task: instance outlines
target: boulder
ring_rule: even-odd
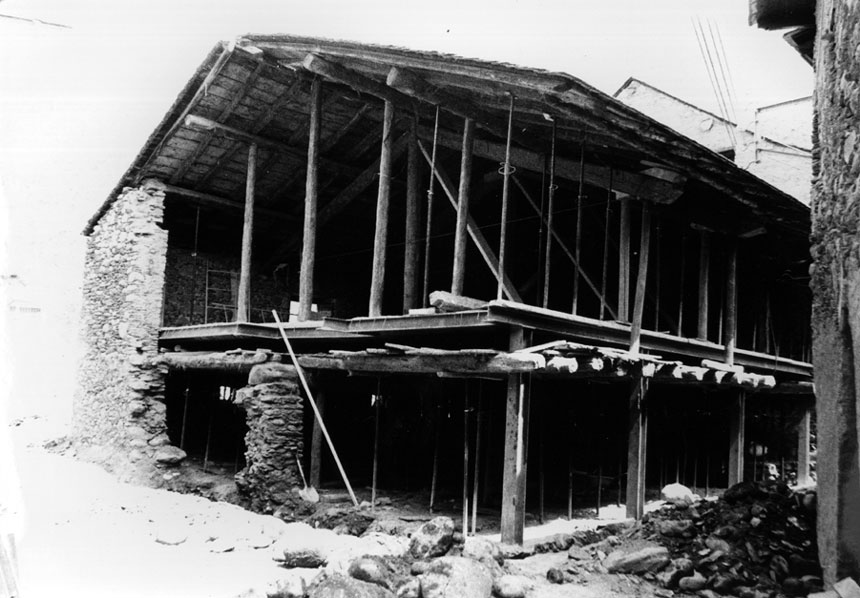
[[[500,577],[493,583],[493,594],[498,598],[524,598],[533,585],[533,583],[528,577],[520,575],[513,575],[507,574]]]
[[[505,563],[501,550],[497,544],[484,538],[472,537],[466,537],[462,549],[462,556],[474,560],[478,561],[490,569],[494,578],[502,574],[501,566]]]
[[[389,590],[377,585],[339,574],[332,574],[324,577],[313,584],[308,593],[308,598],[395,598],[395,594]]]
[[[154,456],[155,461],[161,464],[168,465],[177,465],[186,459],[187,455],[185,451],[177,447],[168,445],[159,447]]]
[[[488,568],[480,563],[463,557],[446,556],[432,560],[426,572],[419,576],[421,587],[421,598],[489,598],[492,592],[493,584],[492,576]]]
[[[678,586],[680,590],[687,592],[696,592],[704,588],[707,582],[706,578],[697,572],[696,572],[691,576],[684,577],[679,580]]]
[[[640,574],[657,572],[667,565],[670,561],[668,549],[652,542],[636,542],[625,546],[610,553],[602,563],[609,573],[627,573]]]
[[[688,558],[677,558],[671,560],[667,567],[658,573],[656,576],[657,581],[662,584],[665,588],[673,589],[677,588],[678,583],[680,579],[693,573],[693,562]]]
[[[658,524],[658,529],[661,535],[671,537],[682,537],[691,534],[695,534],[695,528],[692,520],[686,519],[682,519],[680,520],[670,520],[660,521]]]
[[[384,559],[378,556],[363,556],[353,561],[349,566],[348,573],[353,578],[380,586],[393,591],[397,585],[395,578],[395,570]]]
[[[581,561],[586,561],[591,560],[591,556],[588,551],[583,548],[579,546],[574,545],[569,548],[568,553],[568,558],[572,560]]]
[[[409,549],[411,556],[417,559],[433,558],[445,555],[453,544],[454,522],[450,517],[437,517],[420,526],[412,535]]]
[[[672,503],[681,503],[692,504],[695,500],[695,496],[691,489],[679,483],[672,483],[663,487],[661,491],[661,497],[664,501]]]

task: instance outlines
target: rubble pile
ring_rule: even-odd
[[[667,588],[688,591],[705,590],[699,595],[709,595],[708,591],[745,598],[757,598],[782,594],[786,596],[805,596],[823,588],[815,538],[815,492],[793,493],[784,483],[768,482],[744,482],[728,489],[720,499],[692,501],[688,498],[676,500],[647,516],[633,534],[668,548],[671,558],[667,567],[654,575],[655,579]]]

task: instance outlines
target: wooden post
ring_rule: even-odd
[[[256,144],[251,144],[249,148],[247,170],[246,187],[241,254],[240,271],[238,289],[236,322],[248,322],[250,318],[250,280],[252,245],[254,213],[254,199],[257,148]]]
[[[812,405],[803,405],[798,428],[798,442],[797,485],[807,485],[810,481],[810,448],[811,418],[813,407]]]
[[[394,107],[390,101],[386,101],[384,107],[383,128],[380,161],[379,183],[376,214],[376,220],[372,266],[372,274],[369,307],[369,317],[377,317],[381,315],[385,273],[385,265],[387,238],[392,159],[392,143],[394,112]]]
[[[620,223],[619,262],[618,303],[617,318],[621,321],[629,321],[629,298],[630,264],[630,199],[626,198],[621,200]]]
[[[605,316],[605,312],[607,307],[606,294],[607,281],[610,226],[612,191],[612,170],[610,167],[610,175],[609,190],[607,196],[604,226],[604,233],[602,259],[602,269],[600,299],[600,312],[599,319],[603,320]]]
[[[420,198],[419,193],[419,153],[417,143],[417,118],[412,118],[410,125],[407,166],[406,213],[404,259],[403,308],[404,315],[411,309],[419,306],[417,301],[418,285],[417,279],[419,255]]]
[[[306,321],[311,318],[313,298],[313,290],[318,204],[318,176],[320,133],[321,121],[321,82],[319,78],[315,78],[312,83],[311,91],[308,148],[306,178],[306,185],[299,294],[299,308],[298,321]]]
[[[465,119],[462,147],[461,163],[454,248],[454,259],[453,263],[451,293],[462,296],[465,276],[465,264],[467,244],[467,223],[469,212],[469,198],[471,171],[475,124],[472,119]]]
[[[710,234],[706,231],[700,231],[699,281],[699,303],[697,337],[703,340],[707,340],[708,336],[709,282],[710,258]]]
[[[737,239],[728,239],[726,276],[725,321],[723,328],[725,352],[725,362],[729,365],[733,365],[736,343],[737,325]]]
[[[314,418],[311,441],[310,462],[310,483],[312,487],[319,488],[321,481],[321,449],[323,438],[321,428],[318,419]],[[324,416],[326,400],[326,393],[316,389],[316,397],[317,407],[320,414],[320,419]]]
[[[435,424],[434,439],[434,447],[431,480],[431,486],[429,504],[429,509],[432,513],[435,503],[435,499],[438,475],[439,448],[440,446],[440,434],[442,418],[442,410],[441,405],[437,405],[437,415]]]
[[[633,378],[629,400],[628,423],[628,442],[626,506],[626,514],[628,518],[640,519],[644,514],[647,441],[647,407],[646,403],[647,383],[642,377],[640,373],[636,373]]]
[[[742,481],[744,477],[745,417],[745,401],[746,397],[744,392],[740,391],[737,396],[732,407],[730,418],[730,442],[728,476],[728,484],[730,487]]]
[[[469,487],[468,483],[469,477],[469,459],[470,455],[469,438],[469,411],[470,407],[469,400],[469,383],[466,379],[464,386],[463,432],[463,474],[462,497],[462,532],[464,536],[468,536],[469,526]]]
[[[682,235],[680,251],[680,264],[678,280],[679,296],[679,301],[676,336],[683,336],[683,324],[684,304],[685,284],[686,262],[686,231]]]
[[[529,409],[529,396],[522,374],[509,374],[507,381],[507,394],[502,499],[501,528],[501,539],[502,543],[522,544],[525,518],[525,489],[528,435]],[[524,332],[522,328],[514,328],[511,333],[510,350],[516,350],[525,347]]]
[[[479,484],[481,449],[481,439],[483,427],[483,401],[480,383],[478,380],[479,386],[475,443],[474,472],[472,500],[472,535],[475,535],[477,530],[477,509],[479,490]]]
[[[641,342],[641,333],[644,311],[650,247],[651,224],[650,205],[646,202],[642,202],[640,246],[637,280],[635,292],[633,318],[631,329],[630,352],[635,355],[639,353]]]

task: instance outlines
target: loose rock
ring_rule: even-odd
[[[603,562],[603,566],[611,573],[630,573],[639,574],[658,571],[667,565],[670,559],[668,550],[664,547],[654,543],[645,542],[638,545],[630,545],[609,554]]]
[[[410,554],[417,559],[433,558],[445,555],[453,544],[454,526],[453,520],[449,517],[437,517],[425,523],[413,533],[410,543]]]

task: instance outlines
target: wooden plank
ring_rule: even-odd
[[[641,519],[644,513],[645,495],[645,480],[647,452],[647,433],[648,419],[646,398],[647,384],[641,376],[634,375],[628,403],[628,446],[627,469],[626,498],[626,514],[628,518]]]
[[[240,268],[237,301],[236,322],[246,322],[250,321],[251,297],[250,281],[252,250],[252,239],[253,235],[256,165],[257,145],[251,144],[248,149],[248,163],[246,184],[245,207],[243,225]]]
[[[494,277],[499,275],[498,260],[482,232],[470,215],[467,220],[467,231]],[[453,186],[450,179],[444,171],[437,165],[435,171],[436,178],[442,187],[452,206],[456,209],[457,201],[453,191]],[[523,300],[509,278],[505,275],[504,280],[504,290],[508,298],[521,304]],[[432,163],[430,155],[419,140],[419,148],[428,164]]]
[[[633,318],[631,326],[630,352],[635,355],[639,353],[641,345],[641,336],[648,271],[650,247],[651,223],[650,206],[646,203],[642,203],[640,246],[637,280],[635,291]]]
[[[380,159],[379,182],[376,211],[376,219],[369,304],[369,317],[376,317],[381,316],[384,287],[388,229],[391,176],[392,168],[392,130],[394,115],[394,105],[387,100],[384,107],[383,130]]]
[[[528,431],[530,399],[525,382],[521,374],[508,375],[506,400],[501,521],[501,542],[522,545],[525,520],[525,487],[527,468]],[[516,328],[511,331],[510,348],[513,351],[525,347],[524,331],[520,328]]]
[[[411,308],[419,307],[417,272],[419,257],[420,196],[419,191],[419,156],[417,144],[417,121],[414,117],[410,122],[407,162],[407,176],[404,257],[403,290],[403,313],[408,313]]]
[[[310,105],[309,136],[308,144],[302,246],[299,292],[299,308],[298,321],[306,321],[311,319],[314,287],[314,275],[318,206],[318,179],[320,131],[321,125],[321,99],[322,93],[321,82],[318,78],[312,82]]]
[[[697,338],[704,340],[708,340],[708,321],[709,299],[710,245],[710,234],[708,231],[700,230],[699,275],[699,292]]]
[[[456,295],[462,295],[465,277],[467,220],[469,216],[469,198],[471,182],[472,149],[474,141],[474,121],[470,119],[465,119],[462,142],[460,175],[457,202],[457,217],[455,230],[454,251],[454,259],[452,269],[452,277],[451,292]]]
[[[811,405],[802,405],[797,431],[797,451],[798,455],[797,472],[797,485],[805,485],[810,483],[810,466],[811,462],[810,453],[811,421],[812,412],[814,407]]]
[[[736,347],[737,327],[737,240],[729,237],[727,251],[727,263],[725,288],[726,296],[725,323],[723,329],[724,334],[723,343],[725,347],[725,363],[731,366],[734,362],[734,355]]]
[[[630,200],[624,197],[621,201],[621,209],[619,239],[618,300],[618,320],[627,322],[629,319],[629,294],[630,272]]]
[[[730,487],[744,480],[745,416],[745,412],[746,396],[744,391],[739,391],[732,404],[730,416],[730,424],[728,484]]]

